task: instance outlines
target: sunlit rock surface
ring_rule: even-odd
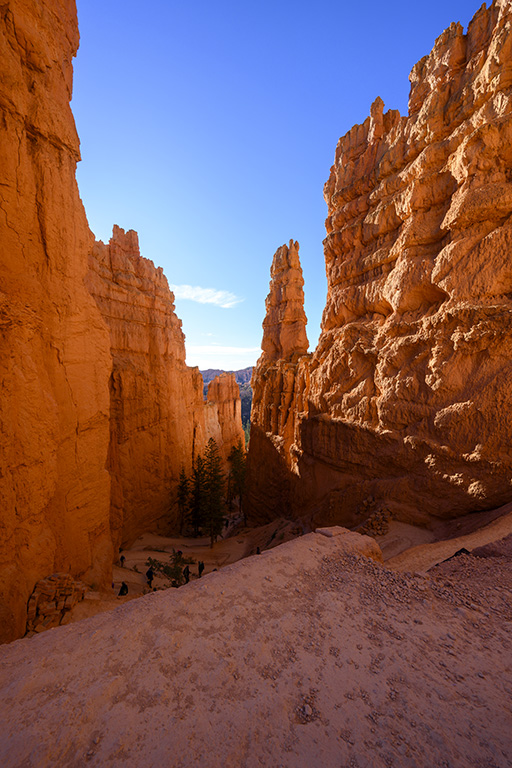
[[[137,234],[115,228],[111,244],[94,243],[74,179],[80,147],[69,103],[72,89],[72,59],[79,44],[75,3],[67,0],[9,0],[0,6],[0,53],[2,64],[0,90],[2,183],[0,187],[0,642],[13,639],[25,633],[28,601],[38,581],[58,571],[81,579],[98,589],[110,585],[112,563],[119,545],[156,526],[172,527],[176,520],[176,483],[182,465],[189,472],[194,455],[203,450],[209,438],[240,435],[240,399],[221,392],[220,402],[203,403],[201,373],[186,366],[184,340],[165,276],[138,252]],[[225,454],[232,446],[219,446]]]
[[[240,389],[235,377],[235,373],[223,373],[217,376],[208,384],[207,397],[207,404],[214,409],[219,427],[219,435],[217,440],[225,467],[229,467],[227,460],[232,448],[240,442],[245,448],[245,433],[242,425]],[[215,437],[215,432],[211,435]]]
[[[0,206],[0,641],[11,639],[24,632],[28,599],[38,580],[59,569],[100,585],[109,583],[112,559],[109,519],[110,478],[106,468],[109,439],[109,405],[108,382],[111,367],[108,332],[95,303],[84,286],[88,251],[93,241],[74,178],[80,148],[70,107],[72,80],[71,61],[79,44],[74,2],[12,0],[0,6],[0,56],[2,64],[0,83],[0,164],[2,171]]]
[[[408,118],[384,109],[381,98],[373,103],[370,118],[340,139],[324,194],[328,207],[325,246],[328,293],[319,344],[311,359],[304,358],[280,377],[269,377],[259,365],[255,373],[249,504],[256,520],[290,509],[318,524],[340,522],[353,527],[385,505],[397,520],[426,524],[433,516],[450,517],[503,504],[511,498],[512,322],[512,5],[504,0],[498,0],[490,8],[477,11],[465,35],[460,24],[453,24],[437,40],[432,51],[412,69]],[[266,358],[267,325],[277,313],[273,305],[266,315],[262,361]],[[258,475],[261,465],[275,469]],[[285,355],[274,366],[287,365]]]
[[[210,385],[207,403],[203,398],[203,381],[198,369],[188,367],[185,362],[185,340],[180,321],[175,313],[174,298],[162,270],[140,255],[137,233],[131,230],[127,232],[116,226],[109,244],[97,242],[92,249],[87,283],[110,330],[113,369],[110,381],[111,438],[109,456],[109,467],[112,477],[112,529],[115,545],[129,544],[145,531],[159,526],[170,527],[177,521],[176,492],[181,468],[189,474],[194,457],[203,451],[210,436],[217,441],[220,451],[227,456],[231,448],[243,436],[239,388],[232,376],[217,377]]]

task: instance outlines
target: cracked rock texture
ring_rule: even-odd
[[[216,414],[215,419],[218,424],[212,431],[212,436],[216,439],[225,468],[228,468],[228,457],[232,448],[240,442],[245,448],[245,434],[242,423],[240,389],[234,373],[226,373],[222,372],[208,384],[207,397],[207,406]]]
[[[381,98],[373,103],[370,117],[340,139],[324,194],[328,207],[325,246],[328,293],[317,350],[290,363],[285,353],[269,361],[270,334],[278,350],[280,327],[272,300],[267,307],[262,356],[253,378],[254,398],[247,503],[254,519],[267,519],[288,509],[318,524],[358,525],[385,506],[395,519],[420,524],[499,506],[511,498],[512,371],[512,5],[504,0],[478,10],[465,33],[460,24],[452,24],[436,41],[433,50],[412,69],[408,117],[384,109]]]
[[[69,103],[72,89],[72,59],[79,45],[75,3],[67,0],[10,0],[0,5],[0,54],[3,68],[0,86],[0,166],[2,170],[0,200],[0,642],[17,638],[25,632],[28,600],[37,582],[55,572],[69,573],[98,588],[111,584],[111,567],[119,546],[160,525],[171,530],[176,517],[175,490],[181,466],[189,470],[193,457],[213,435],[226,456],[232,445],[220,442],[242,434],[239,389],[220,383],[206,404],[203,400],[201,374],[185,365],[184,338],[163,271],[139,255],[136,233],[115,228],[111,244],[94,243],[74,178],[80,147]]]
[[[75,180],[79,144],[69,103],[72,85],[72,60],[78,45],[75,2],[15,1],[0,5],[0,57],[3,65],[0,83],[0,166],[3,174],[0,189],[0,585],[0,641],[16,637],[24,632],[28,599],[37,581],[58,569],[100,585],[109,583],[113,551],[109,527],[110,479],[106,467],[109,438],[109,406],[108,379],[111,367],[108,332],[94,301],[83,284],[92,239]]]
[[[263,332],[262,349],[264,362],[282,359],[294,359],[306,353],[309,345],[306,333],[307,320],[304,309],[303,279],[299,256],[299,243],[291,240],[288,246],[284,245],[279,248],[274,255],[271,270],[270,290],[266,300],[266,316],[263,323]]]

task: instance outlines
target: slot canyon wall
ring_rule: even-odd
[[[69,104],[72,92],[72,62],[79,42],[75,0],[8,0],[0,6],[0,54],[3,66],[0,87],[0,165],[3,174],[0,198],[0,642],[13,640],[25,633],[28,600],[37,581],[55,572],[69,573],[99,588],[110,586],[112,564],[119,546],[160,525],[171,529],[176,519],[175,500],[177,479],[182,465],[189,470],[193,457],[213,435],[226,458],[231,447],[219,441],[242,434],[239,393],[230,380],[218,382],[207,403],[203,401],[200,370],[186,367],[184,337],[163,272],[139,254],[136,233],[115,228],[110,244],[95,243],[77,189],[74,170],[80,157],[78,136]]]
[[[245,434],[242,423],[240,388],[236,380],[235,373],[223,372],[217,376],[208,384],[207,397],[207,414],[209,409],[214,413],[214,425],[210,435],[215,439],[220,449],[220,453],[223,460],[225,471],[229,470],[228,458],[232,448],[240,442],[245,448]]]
[[[0,164],[3,182],[0,186],[0,470],[0,640],[10,640],[24,633],[28,598],[37,580],[57,570],[83,576],[91,583],[106,585],[110,580],[113,551],[109,523],[110,476],[106,468],[109,439],[109,402],[108,381],[111,367],[108,332],[95,303],[84,285],[88,253],[93,241],[74,178],[80,145],[69,105],[72,87],[72,59],[79,45],[74,1],[4,2],[0,8],[0,55],[3,67],[0,82]]]
[[[215,439],[226,462],[230,449],[243,434],[240,394],[234,376],[226,374],[217,377],[209,385],[207,403],[203,398],[203,380],[199,370],[186,365],[185,338],[175,312],[174,299],[162,270],[140,255],[137,233],[115,226],[109,243],[96,242],[91,250],[86,284],[94,297],[109,329],[113,367],[110,379],[110,426],[111,434],[108,465],[112,479],[111,528],[115,547],[128,546],[145,531],[159,527],[167,531],[177,525],[176,493],[181,467],[189,474],[196,454],[203,452],[210,437]]]
[[[437,40],[432,51],[412,69],[408,118],[392,110],[384,113],[382,100],[376,99],[364,124],[355,126],[339,142],[324,193],[328,208],[324,246],[328,289],[319,343],[313,355],[307,355],[301,323],[289,323],[301,313],[285,294],[297,292],[298,265],[289,263],[287,276],[273,266],[261,356],[253,376],[254,397],[248,471],[247,503],[251,519],[257,522],[288,513],[308,520],[312,525],[340,523],[356,527],[385,506],[396,519],[419,524],[503,505],[512,498],[511,448],[512,440],[512,91],[512,8],[508,0],[498,0],[476,13],[465,34],[460,24],[452,24]],[[297,334],[297,344],[280,342],[283,331]]]

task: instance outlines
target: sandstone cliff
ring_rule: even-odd
[[[228,458],[232,447],[237,445],[240,440],[245,447],[245,433],[242,425],[240,389],[235,377],[235,373],[227,373],[223,372],[212,380],[208,386],[207,403],[216,410],[216,419],[219,425],[219,437],[217,441],[226,467]]]
[[[0,380],[2,384],[0,407],[0,641],[12,639],[24,632],[28,598],[38,580],[58,569],[100,584],[110,580],[112,549],[109,527],[109,475],[105,468],[109,437],[108,381],[110,364],[108,333],[95,304],[83,285],[91,236],[75,182],[79,144],[69,104],[72,85],[71,61],[78,45],[75,3],[70,0],[30,2],[9,0],[0,6],[0,55],[3,67],[0,82],[0,165],[2,172],[0,191]]]
[[[165,276],[139,254],[136,234],[115,228],[111,244],[94,243],[74,179],[80,148],[69,103],[72,89],[72,60],[79,42],[74,0],[8,0],[0,6],[1,110],[0,261],[0,426],[0,643],[24,634],[29,598],[37,582],[58,570],[100,587],[111,583],[111,568],[118,546],[161,522],[173,526],[175,485],[182,464],[189,470],[194,453],[203,449],[210,436],[236,441],[241,428],[239,401],[219,389],[220,402],[204,403],[200,371],[186,367],[184,339]]]
[[[180,321],[175,314],[174,299],[162,270],[140,255],[137,234],[115,226],[109,243],[96,242],[90,253],[90,267],[86,282],[110,330],[113,367],[110,379],[110,424],[111,434],[108,466],[112,477],[112,502],[111,523],[114,545],[129,544],[146,530],[172,528],[177,519],[175,497],[181,467],[189,474],[193,458],[204,449],[209,438],[214,437],[224,457],[243,434],[240,412],[240,395],[234,377],[226,375],[211,382],[207,402],[203,400],[202,378],[197,368],[189,368],[185,362],[185,340]]]
[[[296,515],[307,513],[316,522],[361,523],[385,505],[395,518],[426,524],[432,516],[449,517],[502,504],[511,499],[512,376],[512,6],[505,0],[497,0],[491,7],[478,10],[465,34],[460,24],[453,24],[437,40],[432,51],[412,69],[408,118],[384,109],[380,98],[372,105],[371,116],[341,139],[324,193],[328,208],[325,245],[328,294],[319,344],[312,358],[299,360],[286,376],[275,377],[276,366],[286,364],[286,352],[277,363],[267,357],[272,343],[279,348],[280,330],[272,300],[267,307],[262,355],[253,379],[255,394],[249,466],[250,500],[254,516],[262,517],[292,509]],[[276,485],[282,496],[276,503]]]

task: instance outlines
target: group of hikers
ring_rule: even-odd
[[[153,568],[150,566],[145,574],[148,587],[152,590],[152,586],[155,574]],[[186,564],[182,572],[186,584],[189,583],[191,572],[188,564]],[[128,585],[123,581],[117,596],[124,596],[128,594]],[[198,578],[201,578],[203,571],[204,573],[205,566],[203,561],[198,561]],[[124,567],[125,561],[124,555],[121,555],[120,560],[121,567]],[[182,555],[181,550],[177,554]]]

